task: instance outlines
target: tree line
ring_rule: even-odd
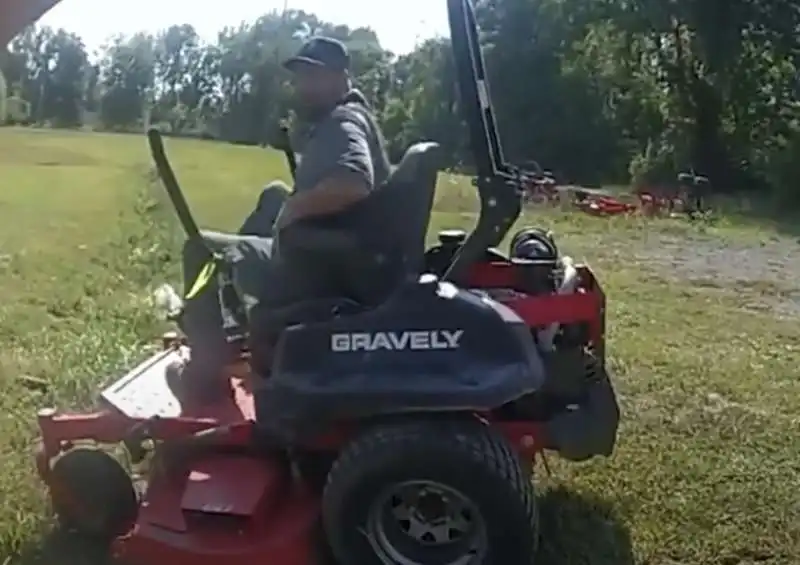
[[[800,4],[793,0],[477,0],[476,7],[500,129],[509,160],[519,163],[535,161],[567,181],[586,184],[668,182],[688,167],[708,176],[720,191],[759,191],[789,202],[800,200],[800,72]],[[181,23],[159,33],[114,38],[95,58],[89,55],[80,38],[66,30],[36,26],[17,36],[0,62],[8,93],[4,113],[8,122],[67,127],[87,126],[112,131],[140,131],[145,124],[157,124],[173,134],[252,144],[274,143],[275,125],[290,114],[291,92],[281,62],[311,33],[337,37],[351,47],[354,81],[374,105],[395,158],[413,141],[432,138],[444,146],[449,167],[470,167],[466,130],[458,112],[453,64],[448,39],[428,39],[410,53],[399,56],[384,50],[374,31],[322,21],[313,14],[295,10],[269,13],[249,24],[223,29],[213,43],[203,42],[191,25]]]

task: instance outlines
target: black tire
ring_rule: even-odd
[[[404,562],[385,550],[388,533],[378,535],[374,526],[377,505],[382,493],[404,483],[421,482],[443,486],[445,506],[450,504],[446,499],[460,497],[469,503],[459,517],[476,525],[483,549],[477,549],[478,541],[469,551],[466,540],[424,540],[410,542],[411,522],[421,519],[419,507],[403,508],[409,517],[404,527],[402,518],[394,518],[393,537],[409,550],[401,552],[406,564],[443,565],[453,563],[459,555],[475,555],[470,565],[498,564],[507,565],[527,565],[533,563],[538,539],[537,511],[531,476],[524,472],[519,459],[506,440],[478,421],[432,421],[381,426],[364,433],[345,448],[331,470],[322,500],[323,523],[331,549],[338,562],[349,565],[381,565]],[[420,505],[423,494],[416,494],[416,504]],[[454,526],[444,526],[449,537]],[[394,513],[402,505],[394,500]],[[441,504],[437,507],[440,515],[444,513]],[[422,529],[431,527],[428,521]]]
[[[127,532],[136,520],[138,509],[138,496],[130,477],[123,467],[112,457],[101,450],[86,448],[76,448],[59,457],[51,467],[51,494],[53,508],[62,529],[90,538],[98,542],[109,542],[114,538]]]

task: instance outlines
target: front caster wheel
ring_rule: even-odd
[[[100,541],[107,542],[127,532],[136,520],[138,509],[138,497],[128,472],[112,457],[99,449],[76,448],[58,457],[49,472],[49,484],[53,508],[61,526],[66,530]]]

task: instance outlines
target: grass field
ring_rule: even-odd
[[[611,365],[625,414],[615,457],[574,466],[552,461],[553,477],[541,474],[544,545],[541,563],[571,565],[800,564],[800,341],[800,254],[797,244],[755,224],[746,225],[722,218],[714,227],[691,226],[676,220],[604,220],[553,211],[528,215],[528,221],[553,227],[563,248],[576,258],[589,260],[602,277],[609,299]],[[48,520],[43,490],[34,477],[30,450],[35,438],[34,413],[41,405],[88,406],[99,386],[136,359],[159,327],[150,310],[149,289],[178,274],[174,250],[180,234],[168,227],[170,217],[153,178],[143,137],[8,129],[0,131],[0,456],[3,465],[0,477],[0,565],[40,562],[44,565],[96,564],[75,549],[45,543]],[[195,141],[169,141],[168,149],[203,226],[234,230],[266,180],[286,174],[279,155],[262,150]],[[469,224],[475,204],[467,182],[442,176],[433,228]],[[29,385],[37,379],[52,383],[46,390]]]

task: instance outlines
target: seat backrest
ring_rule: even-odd
[[[354,218],[364,231],[380,240],[375,242],[375,249],[400,248],[410,262],[409,269],[421,268],[424,252],[425,240],[432,210],[439,167],[439,145],[433,142],[423,142],[412,145],[384,183],[351,210],[347,219],[338,218],[332,223],[325,219],[300,222],[286,229],[284,239],[292,239],[293,247],[306,248],[320,252],[337,252],[363,248],[365,242],[358,240],[358,235],[348,223]]]
[[[313,256],[323,255],[328,258],[327,263],[336,265],[335,276],[328,277],[337,280],[343,296],[364,304],[376,304],[381,302],[400,284],[409,277],[417,277],[423,265],[426,235],[432,211],[439,165],[439,146],[431,141],[412,145],[385,182],[351,210],[349,220],[360,225],[355,230],[339,217],[338,224],[306,222],[291,226],[281,233],[278,246],[281,253],[293,251],[300,254],[305,249]]]
[[[402,160],[395,168],[385,186],[377,191],[376,198],[385,198],[389,209],[395,210],[391,217],[391,236],[396,237],[402,251],[405,274],[417,276],[424,262],[425,244],[426,236],[431,217],[440,162],[439,145],[433,142],[423,142],[412,145],[406,152]]]
[[[401,284],[410,277],[416,280],[424,264],[425,242],[433,206],[439,165],[439,145],[431,142],[413,144],[406,152],[402,160],[392,171],[386,182],[364,200],[363,216],[371,226],[367,231],[374,236],[374,241],[362,242],[362,249],[373,258],[348,268],[347,296],[363,304],[375,305],[381,303]],[[384,259],[376,262],[375,257]]]

